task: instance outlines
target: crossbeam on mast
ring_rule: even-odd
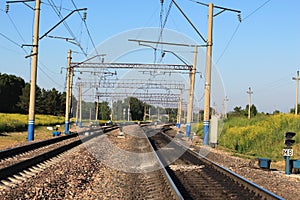
[[[83,69],[90,68],[109,69],[146,69],[165,70],[189,70],[189,72],[192,68],[192,65],[172,64],[152,64],[132,63],[92,63],[94,62],[87,63],[83,63],[73,62],[72,64],[71,62],[71,67],[76,68],[85,68]]]
[[[131,89],[135,88],[156,89],[184,89],[185,85],[186,84],[180,83],[177,82],[179,81],[156,80],[152,80],[132,79],[125,79],[123,80],[117,80],[97,81],[89,81],[81,82],[82,86],[82,87],[89,88],[127,88]]]

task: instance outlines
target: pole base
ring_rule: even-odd
[[[33,141],[34,139],[34,121],[33,120],[29,120],[28,125],[28,135],[27,140],[29,141]]]
[[[191,125],[190,124],[186,124],[186,137],[190,137],[191,129]]]
[[[69,128],[70,124],[67,120],[65,123],[65,132],[63,133],[68,134],[70,133]]]
[[[208,145],[209,143],[209,121],[204,121],[204,125],[203,138],[203,142],[202,140],[203,145]]]

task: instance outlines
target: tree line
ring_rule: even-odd
[[[20,77],[3,73],[0,73],[0,113],[18,113],[27,114],[29,111],[30,83],[27,83]],[[114,102],[112,108],[110,108],[108,102],[102,102],[99,104],[98,119],[107,120],[111,118],[112,112],[114,116],[114,120],[123,120],[128,118],[127,110],[130,104],[130,115],[132,120],[144,120],[144,111],[149,114],[149,109],[151,109],[151,113],[157,113],[157,108],[147,104],[134,97],[129,97],[122,101],[118,101]],[[54,88],[47,90],[36,86],[36,96],[35,113],[39,114],[43,114],[61,116],[65,115],[65,109],[66,93],[58,91]],[[95,117],[96,109],[96,102],[83,102],[84,116],[82,117],[87,118],[92,111]],[[235,117],[247,116],[248,112],[248,106],[247,104],[244,110],[242,107],[235,107],[232,112],[228,112],[228,117]],[[170,109],[166,109],[170,121],[176,121],[177,109]],[[72,100],[72,109],[71,113],[73,117],[75,117],[77,100],[73,95]],[[255,105],[251,105],[250,110],[252,116],[256,116],[258,112]],[[289,113],[294,113],[294,108],[292,108]],[[273,114],[280,113],[277,109]],[[200,110],[199,116],[203,116]],[[300,105],[298,105],[298,110],[300,110]]]
[[[0,113],[16,113],[27,114],[29,111],[30,87],[30,83],[27,83],[20,77],[3,73],[0,73]],[[35,114],[45,114],[50,115],[61,116],[65,115],[66,92],[58,92],[55,88],[47,90],[36,86],[36,91]],[[119,113],[123,113],[123,109],[125,106],[130,104],[131,109],[130,113],[132,120],[143,120],[144,108],[145,104],[137,99],[138,98],[130,97],[125,99],[124,103],[119,102],[114,105],[116,109],[116,114],[118,106],[122,111]],[[111,118],[111,113],[112,111],[107,101],[99,103],[98,118],[100,120],[107,120]],[[82,101],[82,109],[83,118],[86,119],[90,118],[91,115],[95,116],[96,110],[96,102],[86,102]],[[72,95],[71,117],[76,117],[77,99]]]
[[[25,82],[23,78],[13,75],[9,75],[4,73],[0,73],[0,113],[18,113],[25,114],[29,112],[30,85],[30,83]],[[65,111],[65,98],[66,96],[65,92],[61,93],[54,88],[48,90],[39,88],[37,85],[36,90],[36,96],[35,113],[40,114],[55,115],[57,116],[64,115]]]

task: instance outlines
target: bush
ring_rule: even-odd
[[[219,139],[219,144],[235,151],[238,153],[260,157],[268,157],[274,159],[282,159],[282,150],[284,147],[284,142],[285,132],[289,131],[298,133],[295,138],[297,144],[294,146],[294,152],[297,152],[295,156],[300,156],[300,147],[299,143],[300,133],[300,123],[299,125],[300,116],[296,116],[292,114],[278,114],[276,115],[261,115],[253,118],[249,120],[245,118],[241,118],[235,117],[228,119],[224,125],[224,127]]]

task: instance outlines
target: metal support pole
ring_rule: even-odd
[[[286,167],[285,172],[287,175],[290,175],[290,157],[289,156],[285,156],[286,163]]]
[[[99,96],[97,96],[97,98],[96,111],[95,120],[98,125],[98,119],[99,105]]]
[[[123,120],[126,121],[126,108],[123,108]]]
[[[254,93],[251,91],[251,87],[250,86],[248,92],[247,90],[248,98],[248,119],[252,118],[251,117],[251,95]]]
[[[130,121],[130,103],[128,109],[128,114],[127,119],[128,117],[127,121]]]
[[[73,93],[72,95],[73,91],[72,93],[73,88],[73,84],[74,70],[73,68],[70,68],[71,71],[69,72],[71,72],[70,77],[70,86],[69,99],[70,103],[69,101],[69,108],[70,108],[69,112],[71,115],[72,111],[72,105],[73,99],[72,101]],[[69,119],[69,127],[70,129],[72,124],[70,118]],[[69,58],[72,59],[72,58],[73,57]]]
[[[182,107],[182,87],[180,90],[180,95],[178,104],[177,119],[177,126],[179,129],[181,125],[181,121]]]
[[[224,118],[227,119],[227,103],[229,100],[227,97],[227,95],[224,100]]]
[[[197,59],[198,48],[199,47],[195,46],[194,53],[194,61],[192,69],[190,73],[190,80],[189,91],[188,102],[187,115],[186,132],[186,136],[189,137],[190,135],[191,129],[191,125],[193,113],[193,108],[194,94],[195,76],[196,73]]]
[[[89,119],[90,123],[92,119],[92,109],[90,107],[90,112]]]
[[[113,99],[111,102],[112,107],[111,105],[111,115],[110,120],[113,121],[114,110],[113,103]]]
[[[208,145],[209,138],[210,110],[210,100],[211,80],[211,72],[212,52],[212,48],[213,42],[212,38],[213,30],[213,4],[211,3],[209,4],[208,23],[208,37],[207,44],[206,63],[206,75],[205,84],[204,111],[204,120],[203,145]]]
[[[296,77],[294,77],[291,79],[296,81],[296,98],[295,111],[295,115],[299,114],[298,113],[298,98],[299,84],[299,79],[300,81],[299,75],[299,71],[297,71]]]
[[[78,96],[76,110],[76,118],[75,125],[78,126],[78,122],[79,108],[80,94],[80,87],[78,90]]]
[[[96,112],[95,119],[95,120],[98,125],[98,120],[99,106],[99,96],[97,96]]]
[[[82,83],[80,83],[79,88],[79,127],[82,128]]]
[[[66,96],[66,101],[65,118],[65,134],[69,134],[70,133],[69,131],[70,117],[69,113],[70,115],[70,96],[71,88],[70,90],[71,80],[71,66],[70,68],[71,60],[71,50],[69,50],[68,53],[68,62],[67,75],[67,79]]]
[[[146,108],[146,102],[144,105],[144,113],[143,120],[145,123],[146,119],[146,113],[147,115]]]
[[[32,55],[31,73],[30,90],[29,114],[28,121],[28,141],[33,141],[34,139],[34,131],[35,113],[35,109],[36,89],[37,69],[38,54],[39,34],[39,29],[40,9],[40,0],[36,0],[35,11],[34,30],[33,42]]]

